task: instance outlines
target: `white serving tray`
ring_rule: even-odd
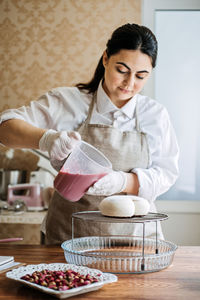
[[[96,269],[92,269],[87,267],[77,266],[72,264],[56,263],[48,264],[29,265],[18,268],[6,273],[6,277],[13,280],[20,282],[26,285],[56,297],[62,299],[89,292],[97,290],[104,286],[106,284],[116,282],[118,279],[116,275],[111,274],[107,273],[103,273]],[[27,274],[31,274],[35,271],[41,271],[45,269],[53,271],[65,271],[71,269],[84,275],[89,274],[99,279],[99,282],[79,287],[64,291],[59,291],[44,287],[34,283],[31,283],[25,280],[21,279],[21,277]]]

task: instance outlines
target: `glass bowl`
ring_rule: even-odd
[[[143,239],[142,237],[124,236],[93,236],[89,237],[84,237],[68,240],[62,243],[61,247],[64,251],[65,258],[68,263],[92,268],[96,268],[104,272],[119,273],[143,273],[159,271],[169,266],[172,262],[177,246],[171,242],[163,240],[159,240],[147,238]],[[144,241],[144,247],[142,246]]]

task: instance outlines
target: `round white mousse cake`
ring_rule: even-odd
[[[140,197],[129,195],[126,196],[122,195],[114,195],[116,196],[111,196],[104,198],[101,202],[99,206],[100,211],[104,216],[117,217],[123,217],[142,216],[147,215],[149,211],[149,206],[150,208],[149,202],[145,199]]]

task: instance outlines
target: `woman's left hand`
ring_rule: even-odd
[[[109,173],[100,179],[91,187],[90,187],[86,193],[86,194],[90,195],[94,195],[103,196],[103,195],[108,196],[114,194],[120,193],[124,191],[126,187],[127,183],[127,175],[125,172],[119,171],[114,171],[110,173]]]

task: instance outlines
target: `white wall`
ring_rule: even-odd
[[[159,212],[167,214],[170,217],[166,220],[161,222],[162,227],[165,239],[173,242],[178,245],[189,245],[200,246],[200,201],[171,201],[157,200],[156,203],[157,209]]]

